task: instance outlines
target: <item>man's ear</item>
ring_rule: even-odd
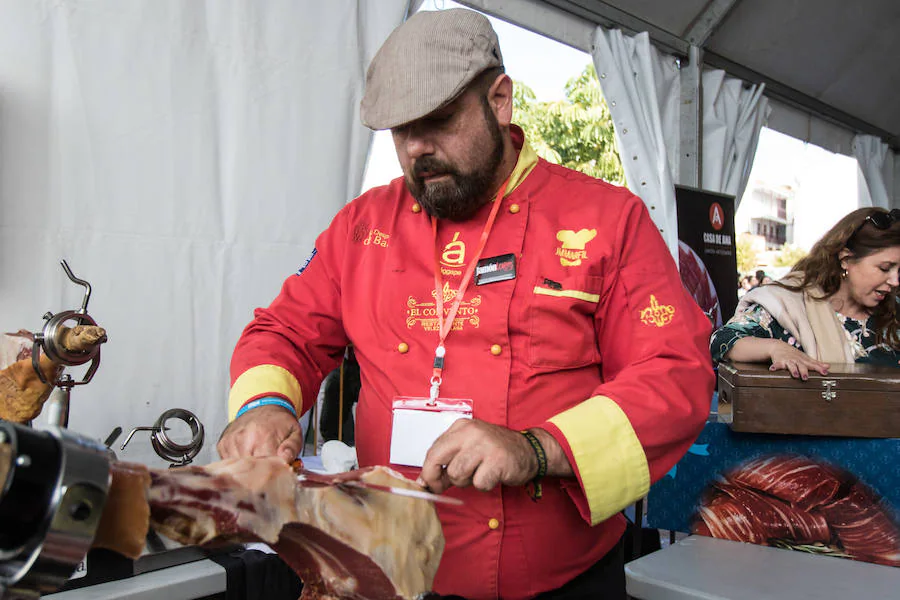
[[[503,73],[498,76],[490,87],[487,94],[487,99],[497,119],[498,123],[501,127],[508,127],[512,121],[513,99],[513,83],[511,79],[507,74]]]

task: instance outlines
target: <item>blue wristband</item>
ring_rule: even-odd
[[[263,397],[246,404],[236,413],[235,420],[248,411],[262,406],[271,405],[280,406],[288,410],[293,414],[294,418],[298,418],[295,407],[284,399],[275,397]]]

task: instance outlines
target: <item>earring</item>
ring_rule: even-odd
[[[846,279],[848,275],[848,273],[846,269],[843,269],[841,275],[842,279]]]

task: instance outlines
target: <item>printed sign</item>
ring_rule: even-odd
[[[737,306],[737,293],[738,281],[734,226],[734,199],[730,196],[680,186],[676,186],[676,199],[679,241],[679,268],[683,284],[707,315],[715,328],[732,317]]]

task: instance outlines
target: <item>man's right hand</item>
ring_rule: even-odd
[[[217,450],[222,459],[252,456],[256,457],[277,456],[289,463],[295,460],[300,453],[303,442],[300,424],[291,412],[281,406],[267,405],[251,409],[229,424],[222,434],[217,444]]]

